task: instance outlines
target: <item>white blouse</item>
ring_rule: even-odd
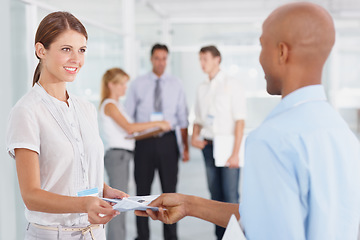
[[[126,139],[124,138],[128,135],[126,131],[115,122],[114,119],[108,116],[104,113],[104,109],[107,104],[111,103],[115,104],[121,113],[127,120],[128,122],[132,123],[133,121],[128,115],[125,111],[121,103],[113,99],[107,98],[102,102],[100,109],[100,124],[101,134],[104,144],[106,150],[113,148],[119,148],[132,151],[135,146],[135,140]]]
[[[68,196],[77,196],[77,193],[87,189],[98,188],[98,196],[102,196],[103,186],[104,182],[103,175],[104,169],[103,162],[104,150],[102,142],[99,135],[96,111],[95,107],[90,103],[70,94],[68,100],[69,106],[65,103],[58,100],[49,95],[40,85],[36,84],[31,90],[17,102],[10,114],[7,132],[7,150],[14,159],[15,155],[14,149],[19,148],[25,148],[37,152],[39,157],[41,188],[47,191]],[[25,209],[25,213],[26,219],[30,222],[45,225],[62,225],[67,226],[88,224],[87,214],[72,213],[68,214],[55,214],[32,211]]]

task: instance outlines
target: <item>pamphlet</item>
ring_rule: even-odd
[[[246,240],[246,239],[242,230],[239,223],[236,218],[235,215],[232,215],[228,223],[227,227],[223,236],[222,240]]]
[[[146,196],[134,196],[121,199],[117,199],[101,198],[104,200],[112,203],[116,203],[113,205],[113,209],[120,211],[118,212],[123,212],[135,210],[146,211],[146,209],[150,209],[154,211],[158,211],[158,207],[152,207],[148,206],[152,201],[159,197],[159,195],[150,195]]]
[[[159,134],[163,132],[163,130],[159,127],[153,127],[139,132],[135,132],[132,134],[130,134],[125,137],[126,139],[130,139],[141,140],[147,138],[152,137]]]
[[[218,167],[225,167],[227,161],[231,155],[233,150],[235,137],[232,135],[215,135],[213,142],[214,148],[213,146],[213,151],[215,162],[215,166]],[[245,146],[246,136],[244,135],[242,139],[239,154],[239,160],[240,158],[239,166],[242,167],[244,166],[244,150]]]

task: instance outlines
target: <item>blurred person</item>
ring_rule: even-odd
[[[128,134],[145,130],[154,127],[159,127],[165,131],[171,130],[168,122],[162,121],[139,123],[133,123],[132,119],[127,115],[119,99],[125,95],[129,78],[128,74],[119,68],[111,68],[105,72],[102,78],[101,85],[100,114],[100,129],[105,148],[105,168],[108,174],[109,180],[109,185],[117,189],[121,189],[126,192],[128,191],[129,167],[129,163],[133,156],[133,152],[136,142],[132,139],[124,139]],[[125,213],[123,213],[111,221],[108,225],[107,240],[126,239]]]
[[[68,12],[53,12],[45,17],[40,23],[35,36],[35,53],[40,62],[35,71],[32,89],[16,103],[10,114],[7,135],[7,151],[15,159],[18,178],[21,194],[26,207],[25,212],[26,219],[29,223],[26,230],[25,239],[55,239],[105,239],[104,225],[120,212],[114,210],[110,204],[99,197],[114,198],[122,198],[128,195],[105,184],[103,178],[104,158],[103,144],[99,136],[96,110],[94,106],[88,102],[67,92],[66,83],[74,81],[84,62],[88,36],[85,28],[80,21]]]
[[[169,50],[166,45],[156,44],[151,48],[151,55],[152,71],[134,80],[130,86],[127,95],[125,105],[129,116],[137,122],[143,122],[165,120],[169,122],[171,126],[171,131],[154,137],[136,141],[134,158],[135,166],[135,179],[137,191],[137,195],[141,196],[150,194],[155,171],[158,170],[163,193],[172,193],[176,192],[178,173],[178,160],[180,155],[175,130],[180,127],[183,150],[182,157],[184,162],[189,160],[187,127],[188,125],[188,113],[184,91],[179,79],[165,72]],[[137,240],[148,240],[150,235],[148,222],[148,218],[137,218]],[[164,225],[164,238],[167,240],[173,240],[177,239],[176,224]]]
[[[212,200],[234,203],[239,203],[239,178],[240,174],[239,159],[240,146],[242,141],[244,129],[246,110],[246,102],[244,92],[239,80],[228,76],[224,71],[220,69],[221,55],[218,49],[214,46],[206,46],[201,48],[199,55],[202,69],[209,77],[198,87],[195,108],[195,117],[191,145],[202,150],[205,162],[208,186]],[[213,140],[217,137],[222,137],[225,141],[229,136],[234,138],[231,155],[224,157],[228,158],[224,166],[215,165]],[[217,239],[221,240],[226,229],[216,225],[215,232]]]
[[[163,194],[150,205],[162,207],[159,212],[135,212],[139,215],[149,216],[167,223],[174,223],[186,216],[194,216],[225,227],[232,213],[240,220],[248,240],[277,239],[306,239],[310,240],[327,239],[352,240],[357,239],[360,217],[360,148],[358,140],[338,113],[327,102],[325,92],[321,82],[323,67],[335,42],[335,31],[332,17],[324,8],[312,3],[297,2],[284,5],[274,10],[265,21],[260,39],[262,48],[260,56],[260,62],[264,70],[268,93],[272,95],[282,95],[282,100],[259,127],[248,136],[246,143],[243,188],[241,204],[224,203],[180,194]]]

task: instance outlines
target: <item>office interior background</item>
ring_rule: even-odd
[[[258,60],[260,49],[259,39],[263,20],[278,6],[293,1],[289,0],[101,0],[1,0],[0,14],[1,30],[1,68],[0,145],[1,166],[0,171],[0,239],[23,239],[26,223],[23,211],[24,207],[18,188],[15,163],[7,154],[5,142],[7,119],[10,110],[17,100],[31,88],[33,72],[37,63],[34,53],[34,36],[37,27],[42,18],[52,11],[62,10],[71,12],[83,22],[89,34],[88,49],[85,64],[74,83],[68,84],[68,88],[72,93],[86,98],[97,106],[99,98],[99,88],[102,75],[109,67],[121,67],[133,78],[150,70],[150,48],[156,42],[168,44],[170,51],[167,72],[179,77],[184,87],[190,112],[189,119],[189,134],[191,134],[195,96],[198,84],[206,78],[200,67],[198,53],[201,46],[212,44],[217,45],[222,54],[221,68],[238,78],[246,88],[248,115],[246,126],[247,133],[259,125],[272,108],[280,101],[280,96],[269,96],[266,92],[266,85],[263,72]],[[356,0],[312,0],[330,11],[335,20],[336,32],[336,44],[324,68],[323,81],[329,101],[342,115],[353,131],[358,135],[360,127],[360,2]],[[178,191],[208,197],[206,182],[200,151],[191,149],[191,162],[180,168],[186,179],[179,178],[179,182],[185,182]],[[179,227],[180,239],[215,239],[212,225],[193,219],[186,219]],[[135,222],[132,216],[128,223],[130,229],[128,239],[134,239]],[[194,185],[190,178],[197,176],[197,171],[202,173],[202,178],[189,191],[187,186]],[[191,226],[198,229],[190,237],[183,234]],[[161,225],[153,225],[158,231],[158,237],[152,239],[161,239]]]

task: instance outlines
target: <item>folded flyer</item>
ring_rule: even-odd
[[[101,198],[104,200],[112,203],[116,203],[113,205],[113,209],[120,211],[118,212],[123,212],[135,210],[145,211],[146,209],[150,209],[154,211],[158,211],[158,207],[152,207],[148,206],[152,201],[159,197],[159,195],[150,195],[146,196],[134,196],[121,199],[117,199]]]

